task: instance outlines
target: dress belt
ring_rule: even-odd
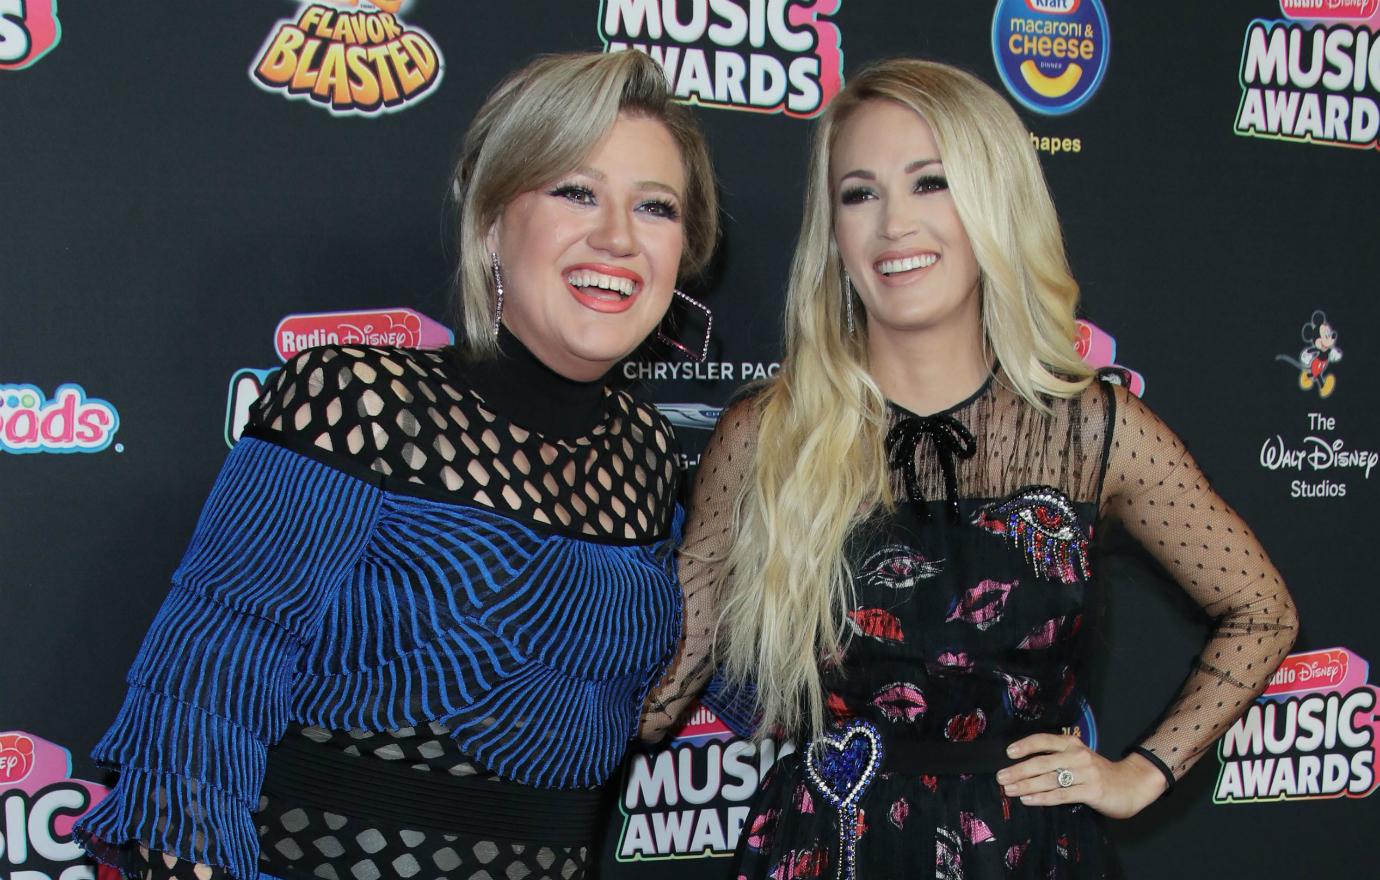
[[[603,812],[604,789],[544,789],[490,778],[454,776],[443,772],[416,770],[402,763],[361,756],[352,756],[301,737],[289,736],[269,751],[262,793],[279,803],[309,806],[364,821],[375,819],[397,827],[425,829],[508,841],[570,846],[591,845]]]
[[[889,738],[886,743],[888,748],[884,761],[884,770],[906,774],[925,775],[990,774],[1017,763],[1006,755],[1007,741],[955,742],[921,742]]]

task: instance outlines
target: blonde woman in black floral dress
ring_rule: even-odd
[[[1076,285],[1069,274],[1055,213],[1027,134],[1009,105],[974,77],[944,65],[896,59],[859,74],[833,102],[819,125],[787,305],[787,354],[778,378],[727,410],[701,464],[680,566],[688,601],[682,656],[651,702],[643,730],[650,736],[669,725],[706,677],[715,640],[730,681],[756,680],[758,732],[781,732],[806,745],[777,764],[744,829],[738,872],[742,878],[1056,878],[1116,876],[1100,818],[1135,815],[1184,774],[1259,693],[1292,644],[1297,622],[1289,594],[1249,528],[1213,491],[1179,440],[1145,405],[1117,384],[1097,381],[1073,350]],[[1180,695],[1150,735],[1119,760],[1098,755],[1073,734],[1082,719],[1084,668],[1097,606],[1109,586],[1096,580],[1093,529],[1107,519],[1118,519],[1216,623]]]

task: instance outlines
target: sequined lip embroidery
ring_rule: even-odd
[[[984,506],[973,518],[973,524],[986,531],[1006,538],[1009,544],[1021,550],[1038,577],[1070,584],[1089,579],[1091,575],[1088,553],[1090,531],[1081,524],[1067,495],[1051,486],[1027,486],[1018,490],[1005,500]]]
[[[981,582],[954,599],[949,609],[945,622],[961,620],[971,624],[981,631],[985,631],[994,625],[1001,619],[1009,593],[1019,582],[1005,583],[989,579]]]
[[[935,662],[931,664],[927,663],[927,668],[933,673],[937,672],[941,673],[950,672],[966,673],[972,671],[974,667],[974,661],[968,653],[963,651],[944,651],[938,654]]]
[[[858,804],[876,776],[883,759],[882,738],[877,728],[867,721],[854,720],[836,732],[817,736],[805,750],[805,770],[807,779],[816,792],[839,813],[840,838],[837,880],[854,880],[858,831]]]
[[[913,722],[927,711],[928,705],[922,692],[916,685],[906,682],[896,682],[882,687],[873,696],[872,703],[888,720],[895,721]]]
[[[756,817],[749,829],[747,839],[747,844],[750,848],[758,850],[769,849],[774,839],[779,810],[768,810]]]
[[[1003,696],[1005,705],[1009,713],[1015,717],[1027,720],[1038,719],[1043,713],[1044,707],[1037,699],[1039,688],[1038,683],[1030,677],[999,673],[1006,686],[1006,690]]]
[[[904,636],[899,619],[894,615],[881,608],[863,608],[849,611],[847,615],[855,630],[859,634],[885,642],[904,643]]]
[[[861,567],[858,577],[866,585],[891,589],[905,589],[915,586],[919,581],[936,576],[942,571],[942,560],[934,561],[926,559],[921,553],[903,545],[889,545],[871,554]]]
[[[980,708],[974,710],[970,713],[956,715],[949,720],[944,731],[946,739],[955,742],[969,742],[975,740],[986,730],[987,724],[986,714]]]

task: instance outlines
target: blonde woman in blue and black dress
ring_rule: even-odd
[[[460,214],[460,345],[441,351],[333,346],[310,350],[288,363],[257,407],[217,481],[167,599],[135,661],[124,706],[95,757],[120,769],[119,784],[77,829],[91,852],[131,873],[189,878],[371,880],[381,877],[583,878],[588,876],[602,788],[620,763],[644,695],[674,648],[682,604],[671,557],[681,530],[672,432],[654,408],[606,385],[607,373],[654,331],[675,296],[676,281],[705,265],[716,237],[716,199],[703,138],[651,59],[632,52],[543,57],[507,80],[489,97],[469,131],[454,183]]]

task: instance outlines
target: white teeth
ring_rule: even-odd
[[[565,275],[565,279],[572,287],[583,288],[593,287],[617,293],[623,297],[631,296],[636,288],[636,282],[630,279],[587,270],[576,270]]]
[[[925,254],[898,259],[887,260],[877,263],[875,267],[882,275],[889,275],[921,268],[926,268],[937,262],[938,254]]]

